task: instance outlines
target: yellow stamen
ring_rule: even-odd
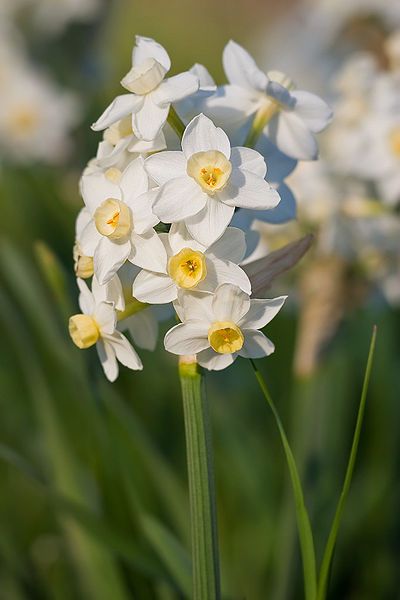
[[[77,314],[70,317],[69,322],[69,332],[72,340],[78,348],[83,349],[91,347],[98,341],[100,334],[99,328],[97,323],[91,316],[83,314]]]
[[[124,203],[112,198],[107,198],[96,210],[94,216],[95,225],[99,233],[112,239],[120,239],[124,237],[130,232],[132,224],[131,221],[131,214],[128,206]]]
[[[228,321],[224,322],[215,322],[210,328],[208,332],[208,339],[211,346],[217,353],[224,354],[230,354],[238,351],[243,347],[244,341],[244,337],[242,332],[238,326],[232,322]]]
[[[200,282],[204,280],[207,274],[206,261],[203,253],[188,248],[184,248],[177,254],[171,257],[168,262],[168,272],[170,276],[180,288],[189,289],[196,287]]]
[[[231,174],[232,166],[230,162],[222,152],[215,150],[199,152],[192,155],[187,162],[187,173],[198,182],[203,189],[208,193],[220,190],[225,186]]]

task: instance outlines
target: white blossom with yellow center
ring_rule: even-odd
[[[157,273],[142,269],[134,281],[133,290],[134,297],[143,302],[154,304],[160,304],[172,301],[176,299],[180,290],[187,290],[214,291],[221,283],[233,283],[250,295],[251,285],[247,275],[237,264],[242,261],[246,251],[245,236],[243,232],[236,228],[228,227],[222,237],[208,248],[202,245],[191,237],[184,224],[173,224],[168,234],[161,234],[160,237],[164,244],[168,259],[167,266],[164,273]]]
[[[80,230],[78,240],[83,253],[93,257],[94,272],[101,285],[107,283],[127,260],[140,267],[161,273],[165,272],[167,259],[164,246],[153,227],[159,222],[152,211],[148,197],[144,195],[148,188],[148,178],[144,167],[142,158],[138,157],[131,162],[122,173],[114,166],[103,172],[84,174],[81,180],[81,191],[86,207],[86,224]]]
[[[199,81],[197,76],[189,72],[185,72],[169,78],[164,77],[171,67],[170,59],[165,49],[153,40],[145,37],[136,36],[136,45],[133,50],[132,57],[132,67],[128,74],[122,79],[121,84],[131,93],[118,96],[104,112],[98,120],[92,127],[95,131],[106,129],[115,123],[127,117],[131,119],[133,133],[137,138],[149,141],[154,140],[160,133],[167,119],[171,103],[181,100],[195,93],[199,87]]]
[[[320,97],[306,91],[296,90],[293,82],[289,77],[278,71],[263,72],[249,53],[238,44],[231,40],[226,46],[223,53],[223,65],[229,84],[221,87],[215,95],[205,99],[202,110],[229,130],[236,131],[255,114],[254,124],[286,155],[297,160],[311,160],[317,158],[318,148],[313,134],[322,131],[332,119],[332,110]]]
[[[71,316],[69,320],[69,331],[72,340],[79,349],[87,349],[95,344],[105,374],[110,381],[114,381],[118,375],[118,361],[132,370],[142,370],[141,360],[125,336],[116,329],[117,322],[116,313],[113,302],[104,301],[104,290],[94,277],[91,292],[86,283],[81,279],[76,279],[80,290],[79,303],[82,313]]]
[[[236,147],[231,149],[229,138],[223,130],[215,126],[211,120],[201,114],[188,123],[182,139],[182,152],[166,151],[152,155],[146,159],[145,166],[150,176],[160,187],[154,200],[153,209],[160,220],[167,223],[184,222],[191,236],[200,243],[207,247],[217,240],[226,229],[232,218],[236,207],[241,207],[256,210],[274,208],[279,202],[280,196],[265,179],[266,165],[262,156],[257,152],[248,148]]]
[[[237,286],[230,284],[222,284],[211,294],[203,292],[180,292],[174,305],[181,322],[166,333],[164,343],[167,351],[180,355],[197,355],[198,363],[209,370],[221,370],[233,363],[237,356],[248,358],[259,358],[270,355],[274,350],[274,345],[260,330],[272,320],[282,307],[286,297],[280,297],[273,299],[252,299]]]

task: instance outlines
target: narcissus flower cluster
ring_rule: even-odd
[[[142,369],[142,363],[131,343],[154,350],[159,322],[175,315],[175,325],[166,334],[164,344],[167,351],[180,355],[196,355],[200,365],[210,370],[220,370],[232,364],[236,357],[258,358],[272,354],[275,345],[260,331],[278,313],[287,297],[269,299],[253,298],[252,283],[243,266],[255,246],[251,230],[252,215],[280,223],[293,217],[295,202],[283,180],[300,159],[316,159],[317,147],[314,135],[328,124],[332,113],[323,100],[310,93],[296,90],[293,82],[280,72],[262,73],[248,53],[232,41],[226,46],[223,59],[229,85],[218,88],[205,67],[197,64],[184,73],[168,76],[172,64],[166,50],[152,39],[137,36],[132,55],[132,66],[121,82],[128,93],[117,96],[92,127],[104,133],[96,157],[90,161],[81,178],[80,189],[84,205],[77,218],[74,256],[82,313],[70,317],[71,338],[80,349],[96,345],[106,376],[112,381],[118,376],[118,362],[134,370]],[[91,293],[84,280],[93,280]]]

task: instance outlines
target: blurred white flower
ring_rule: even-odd
[[[274,352],[274,345],[259,329],[263,328],[272,320],[282,307],[286,296],[268,300],[258,299],[250,300],[249,296],[236,286],[229,284],[223,284],[218,287],[214,294],[195,292],[181,292],[174,306],[182,323],[172,328],[166,335],[164,341],[166,350],[178,355],[197,354],[198,363],[209,370],[221,370],[233,363],[237,356],[248,358],[259,358],[267,356]]]
[[[69,320],[69,332],[74,343],[81,349],[85,349],[95,345],[106,376],[111,382],[117,378],[119,370],[117,361],[133,370],[142,370],[142,364],[139,357],[124,335],[116,329],[117,322],[116,313],[113,303],[109,303],[102,300],[102,293],[98,294],[98,284],[94,278],[91,292],[87,285],[81,278],[77,282],[80,290],[79,305],[82,313],[71,316]]]
[[[162,46],[149,38],[136,36],[136,45],[133,50],[132,57],[132,67],[128,74],[122,79],[121,83],[130,93],[117,97],[91,128],[96,131],[105,129],[129,115],[132,119],[132,129],[137,138],[149,141],[154,140],[160,133],[167,119],[171,103],[179,101],[197,91],[199,87],[199,80],[195,75],[189,72],[185,72],[166,79],[165,74],[170,70],[171,63],[168,54]]]

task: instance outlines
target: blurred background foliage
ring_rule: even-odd
[[[97,148],[98,135],[90,132],[89,125],[119,90],[118,81],[128,68],[134,33],[155,37],[168,48],[176,73],[197,61],[206,64],[217,80],[222,82],[221,51],[231,36],[257,54],[260,36],[266,36],[279,15],[292,9],[293,2],[231,1],[119,1],[104,3],[91,24],[72,24],[54,40],[32,34],[24,21],[20,24],[34,56],[64,85],[78,92],[85,103],[82,118],[73,135],[73,152],[60,166],[15,165],[3,157],[0,174],[0,385],[1,418],[0,427],[0,597],[6,600],[91,598],[101,600],[134,598],[167,600],[190,597],[190,540],[183,418],[175,360],[159,347],[155,353],[141,352],[145,368],[141,374],[124,370],[115,385],[106,382],[93,350],[82,353],[71,344],[67,331],[67,315],[76,311],[77,299],[71,252],[76,212],[81,204],[78,191],[78,175]],[[353,430],[372,324],[379,325],[378,343],[363,435],[353,486],[339,538],[331,584],[330,598],[362,600],[392,599],[399,595],[399,530],[400,316],[398,311],[380,305],[360,308],[347,315],[313,377],[299,380],[291,374],[298,318],[295,310],[283,310],[267,332],[276,343],[277,353],[261,363],[300,463],[320,557],[324,545],[344,473]],[[224,598],[255,600],[301,598],[301,573],[291,493],[284,458],[272,418],[259,392],[250,366],[242,360],[233,368],[206,376],[214,435],[218,512]]]

